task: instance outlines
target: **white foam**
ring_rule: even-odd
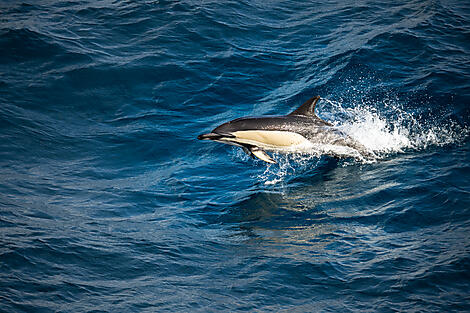
[[[264,182],[265,185],[275,185],[284,181],[285,181],[285,178],[293,174],[297,171],[304,171],[310,168],[313,168],[317,166],[320,160],[320,154],[303,153],[301,154],[296,153],[294,154],[274,153],[273,156],[277,163],[275,164],[267,164],[267,166],[263,173],[258,176],[257,178]]]
[[[385,106],[387,112],[381,113],[376,110],[374,106],[362,103],[353,108],[344,109],[340,103],[325,99],[324,100],[330,105],[333,112],[338,111],[344,117],[334,122],[335,126],[342,131],[365,146],[368,150],[374,152],[379,158],[388,156],[395,153],[402,153],[407,150],[418,150],[425,149],[431,146],[440,146],[457,142],[466,137],[469,133],[468,129],[460,127],[456,124],[451,122],[446,123],[430,121],[426,123],[421,122],[412,114],[406,111],[398,104],[387,103]]]
[[[379,103],[381,107],[385,107],[384,112],[377,112],[375,104],[360,103],[351,108],[346,108],[339,102],[326,99],[322,99],[325,103],[321,106],[322,116],[328,116],[330,121],[341,131],[360,143],[377,158],[371,159],[361,158],[357,150],[343,146],[323,145],[312,145],[301,150],[307,153],[288,155],[277,153],[272,157],[279,163],[267,166],[264,172],[258,178],[266,184],[271,185],[281,182],[290,174],[317,166],[322,154],[332,154],[347,157],[351,157],[352,161],[342,162],[343,166],[353,163],[365,163],[376,162],[391,155],[426,149],[433,146],[442,146],[459,142],[463,140],[470,135],[469,129],[452,122],[447,122],[427,120],[423,122],[411,113],[405,111],[398,102]]]

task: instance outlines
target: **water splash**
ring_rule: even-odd
[[[469,129],[451,120],[443,121],[436,118],[424,119],[416,113],[408,112],[399,104],[398,100],[392,101],[387,101],[381,104],[382,109],[378,110],[376,105],[369,103],[360,103],[351,108],[344,108],[340,102],[324,99],[330,108],[330,111],[335,113],[339,118],[333,121],[334,125],[349,136],[364,145],[367,149],[371,151],[380,159],[396,153],[403,153],[410,150],[422,150],[434,146],[443,146],[464,140],[469,134]]]
[[[470,133],[470,129],[451,120],[442,121],[437,118],[424,119],[418,114],[406,111],[400,104],[398,100],[387,100],[379,104],[361,102],[351,107],[346,107],[340,102],[327,99],[323,99],[322,114],[334,124],[336,128],[363,145],[374,157],[370,158],[361,158],[355,150],[347,147],[331,146],[332,147],[313,145],[309,152],[300,154],[294,153],[288,154],[274,153],[273,157],[278,164],[268,164],[262,174],[257,175],[257,179],[261,180],[267,185],[274,185],[284,181],[288,177],[317,167],[323,154],[328,150],[332,151],[337,155],[341,155],[346,158],[337,164],[341,166],[376,162],[396,154],[427,149],[434,146],[439,147],[463,141]]]
[[[320,162],[321,155],[317,154],[296,154],[298,153],[290,154],[286,154],[276,153],[272,156],[277,160],[278,164],[269,164],[265,169],[263,173],[258,176],[258,180],[259,179],[264,182],[265,185],[275,185],[284,182],[286,178],[295,174],[299,172],[304,172],[312,168],[316,168]]]

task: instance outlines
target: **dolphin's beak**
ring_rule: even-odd
[[[206,133],[208,134],[202,134],[197,137],[197,139],[202,140],[218,140],[222,138],[235,138],[235,136],[231,134],[212,133]]]
[[[208,133],[206,134],[202,134],[197,137],[200,140],[215,140],[219,139],[223,137],[223,135],[215,133]]]

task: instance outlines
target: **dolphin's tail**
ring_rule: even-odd
[[[358,142],[359,141],[354,140],[348,136],[349,141],[347,145],[357,151],[360,155],[362,159],[368,160],[372,160],[376,159],[376,155],[365,147],[365,146]]]
[[[360,144],[359,143],[360,147],[355,148],[364,159],[368,160],[372,160],[376,159],[377,156],[372,152],[370,151],[362,145]]]
[[[355,159],[372,160],[376,159],[376,155],[368,149],[362,144],[348,135],[340,131],[336,130],[336,135],[338,136],[334,142],[336,145],[345,146],[354,149],[360,155]]]

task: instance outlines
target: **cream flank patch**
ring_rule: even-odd
[[[248,131],[239,131],[231,133],[237,137],[230,140],[245,144],[249,144],[262,147],[274,149],[285,148],[304,144],[308,144],[309,142],[306,138],[298,134],[293,132],[279,131],[269,131],[252,130]]]

